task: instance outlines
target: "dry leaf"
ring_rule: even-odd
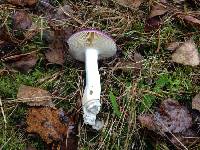
[[[195,27],[200,30],[200,20],[190,15],[186,14],[179,14],[178,13],[177,18],[183,20],[188,24],[190,24],[190,25]]]
[[[168,12],[168,8],[164,5],[165,4],[160,2],[160,3],[155,2],[157,3],[153,3],[148,19],[146,20],[145,27],[145,31],[148,32],[159,28],[162,23],[161,17]]]
[[[169,99],[167,99],[161,103],[159,110],[154,114],[154,119],[157,127],[161,132],[165,132],[180,133],[185,131],[192,126],[192,118],[187,108],[183,106],[182,106],[176,101]]]
[[[14,5],[24,6],[28,5],[26,6],[31,6],[36,4],[38,1],[39,0],[7,0],[8,2]]]
[[[29,53],[23,54],[11,56],[7,58],[4,58],[4,62],[5,62],[8,68],[10,68],[10,67],[22,72],[29,72],[35,65],[38,59],[37,56],[36,52],[33,52]]]
[[[145,115],[141,116],[138,118],[142,125],[146,127],[150,130],[159,131],[160,134],[162,134],[166,132],[177,133],[181,133],[186,131],[191,127],[192,123],[192,118],[187,108],[183,106],[182,106],[176,101],[169,99],[167,99],[162,102],[159,109],[153,115]]]
[[[157,16],[161,16],[165,14],[166,12],[167,14],[168,9],[164,4],[160,3],[156,3],[155,5],[154,3],[151,9],[151,11],[149,15],[149,18],[152,18]]]
[[[16,11],[13,16],[12,19],[13,17],[13,25],[14,29],[23,30],[29,29],[30,28],[32,24],[32,20],[28,13],[24,11]]]
[[[63,141],[67,134],[67,127],[66,123],[61,121],[63,117],[60,115],[65,113],[61,110],[54,109],[47,107],[32,107],[28,109],[26,120],[27,126],[27,132],[31,133],[35,133],[39,135],[47,144],[51,143],[54,141]]]
[[[196,95],[192,100],[192,109],[196,109],[196,110],[200,111],[200,93]]]
[[[116,0],[118,4],[123,5],[121,6],[127,7],[131,9],[136,8],[138,8],[143,1],[144,0]]]
[[[64,64],[64,58],[65,48],[66,50],[65,46],[63,34],[64,33],[63,30],[56,30],[54,33],[54,38],[53,42],[49,45],[49,49],[46,51],[45,55],[47,60],[51,63],[62,65]]]
[[[179,63],[185,65],[195,66],[199,65],[199,54],[195,44],[193,41],[189,40],[190,41],[187,41],[180,46],[172,55],[172,60],[177,63]]]
[[[51,94],[47,91],[42,89],[29,86],[23,85],[22,84],[19,88],[17,96],[18,99],[23,102],[28,104],[30,106],[45,106],[54,107],[54,105],[51,98]]]

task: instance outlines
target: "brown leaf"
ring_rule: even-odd
[[[196,109],[196,110],[200,111],[200,93],[196,95],[192,100],[192,109]]]
[[[26,6],[31,6],[36,4],[38,1],[39,0],[7,0],[8,2],[14,5],[24,6],[28,5]]]
[[[153,30],[157,29],[161,26],[162,22],[161,17],[160,19],[157,15],[156,17],[150,18],[146,20],[145,27],[144,28],[145,32],[149,32]]]
[[[28,13],[25,11],[16,11],[13,16],[12,19],[13,19],[13,23],[14,29],[23,30],[29,29],[30,28],[32,24],[32,20]]]
[[[10,56],[6,58],[3,59],[3,60],[6,64],[8,68],[13,68],[19,71],[24,72],[28,72],[34,67],[36,63],[38,58],[37,59],[37,55],[36,52],[32,52],[30,53],[22,54],[18,55]]]
[[[19,88],[17,96],[18,99],[23,102],[28,104],[30,106],[45,106],[54,107],[54,105],[51,98],[51,94],[47,91],[42,89],[29,86],[23,85],[22,84]]]
[[[167,99],[161,103],[159,110],[154,114],[154,119],[157,127],[161,132],[165,132],[180,133],[185,131],[192,126],[192,118],[187,108],[183,106],[182,106],[176,101],[169,99]]]
[[[163,135],[163,133],[167,132],[170,133],[182,133],[186,131],[191,127],[192,123],[192,118],[187,108],[183,106],[182,106],[176,101],[169,99],[167,99],[162,102],[159,109],[153,115],[146,115],[141,116],[138,118],[142,125],[146,127],[150,130],[159,131],[160,134]]]
[[[3,58],[5,59],[3,60],[6,64],[9,69],[10,67],[22,72],[29,72],[35,65],[38,59],[37,56],[36,52],[33,52],[29,53],[23,54],[11,56],[7,58]]]
[[[155,5],[154,3],[151,9],[151,11],[149,15],[149,18],[152,18],[157,16],[161,16],[165,14],[166,12],[167,14],[168,9],[164,4],[160,3],[156,3]]]
[[[54,33],[54,38],[53,42],[49,45],[49,49],[46,51],[45,55],[47,60],[51,63],[62,65],[63,65],[65,60],[64,59],[64,58],[65,48],[66,50],[65,46],[63,34],[63,32],[62,34],[63,30],[56,30]]]
[[[35,133],[39,135],[47,144],[51,143],[54,141],[63,141],[65,136],[67,135],[67,125],[63,122],[61,122],[61,118],[63,117],[59,116],[64,113],[62,110],[53,109],[48,107],[32,107],[28,109],[26,120],[27,126],[27,132],[31,133]]]
[[[183,20],[188,24],[190,24],[190,25],[195,27],[200,30],[200,20],[190,15],[186,14],[179,14],[178,13],[177,18]]]
[[[161,3],[155,2],[157,3],[153,3],[152,7],[151,5],[151,9],[148,19],[146,21],[145,26],[145,30],[146,32],[150,32],[151,31],[159,28],[162,23],[162,21],[161,17],[168,12],[168,8],[164,5],[164,3],[159,2]]]
[[[190,41],[187,41],[180,46],[172,55],[172,60],[177,63],[179,63],[185,65],[195,66],[199,65],[200,61],[199,58],[199,54],[195,44],[192,40],[188,40]]]
[[[144,0],[117,0],[117,3],[125,7],[127,7],[131,9],[136,8],[138,8],[143,1]]]

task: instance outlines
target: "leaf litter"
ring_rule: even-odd
[[[27,105],[32,106],[42,106],[55,107],[55,106],[52,101],[52,97],[50,93],[47,91],[39,88],[23,85],[22,84],[19,88],[17,96],[18,100],[19,100],[24,103],[27,103]]]
[[[77,133],[76,120],[66,117],[65,112],[60,109],[56,109],[51,99],[51,95],[48,91],[23,85],[19,89],[18,96],[17,94],[18,99],[22,100],[30,106],[27,115],[27,124],[28,126],[27,131],[39,134],[46,143],[52,143],[56,141],[67,143],[68,149],[77,149]],[[139,116],[141,124],[151,130],[158,131],[163,135],[163,133],[170,132],[176,135],[178,139],[182,142],[184,136],[189,135],[194,137],[194,133],[190,130],[192,123],[191,116],[187,108],[177,102],[169,99],[162,102],[160,106],[154,114],[147,114]],[[49,48],[45,53],[46,58],[50,63],[62,65],[64,64],[64,57],[66,46],[64,43],[68,37],[73,31],[73,29],[69,29],[66,31],[70,34],[64,37],[63,30],[53,29],[53,35],[51,40],[48,39]],[[174,43],[170,43],[167,49],[173,51],[172,57],[173,61],[182,64],[195,66],[199,64],[197,56],[197,49],[194,43],[188,47],[184,46],[188,44],[181,42]],[[7,65],[20,71],[29,72],[35,65],[37,61],[36,53],[34,54],[25,54],[15,55],[11,57],[7,57],[3,60]],[[145,30],[150,31],[157,29],[162,25],[162,19],[164,15],[168,13],[168,9],[165,5],[166,1],[159,1],[161,2],[151,4],[151,11],[146,21]],[[30,31],[31,27],[33,27],[31,18],[26,11],[16,11],[13,17],[14,28],[17,30],[26,30]],[[49,19],[53,22],[53,20],[62,20],[70,18],[69,15],[74,13],[69,5],[65,5],[57,8],[52,6],[48,6],[52,9]],[[184,21],[188,24],[193,26],[199,29],[199,19],[195,16],[183,13],[178,13],[177,18]],[[7,46],[9,44],[18,43],[17,39],[13,39],[12,35],[8,33],[1,37],[2,34],[0,29],[0,48]],[[135,0],[131,1],[127,0],[118,0],[117,3],[125,7],[132,9],[138,8],[143,1],[141,0]],[[126,67],[131,64],[139,70],[141,70],[143,57],[139,54],[135,53],[134,55],[133,62],[122,63],[122,67]],[[33,6],[37,3],[42,3],[37,0],[8,0],[9,3],[20,6]],[[187,53],[182,49],[192,49],[194,50],[190,56],[194,54],[196,62],[186,61],[187,58],[181,53]],[[193,99],[192,107],[198,110],[198,96]],[[30,39],[35,36],[35,31],[38,30],[34,28],[34,32],[30,37],[28,32],[24,33],[24,38]],[[100,1],[89,1],[92,3],[96,3],[100,6]],[[172,137],[171,140],[178,145],[177,140]],[[74,136],[76,140],[72,138],[72,142],[70,142],[70,135]],[[37,99],[37,97],[47,97],[41,100]],[[176,54],[178,58],[174,58]],[[66,136],[68,140],[65,141]],[[57,28],[57,24],[55,24]],[[75,148],[71,147],[75,146]]]

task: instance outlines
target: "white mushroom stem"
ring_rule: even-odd
[[[86,75],[86,84],[85,88],[82,102],[84,115],[83,113],[84,121],[85,123],[91,125],[95,126],[96,116],[99,113],[101,104],[100,103],[100,96],[101,88],[100,81],[100,77],[98,69],[98,52],[96,49],[88,48],[85,53],[85,57]]]

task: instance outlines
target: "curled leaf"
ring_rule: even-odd
[[[151,9],[148,19],[146,20],[145,27],[145,31],[148,32],[159,28],[162,23],[162,21],[161,17],[168,12],[168,9],[163,3],[159,2],[161,3],[155,2],[157,3],[153,3],[152,7],[151,5]]]

